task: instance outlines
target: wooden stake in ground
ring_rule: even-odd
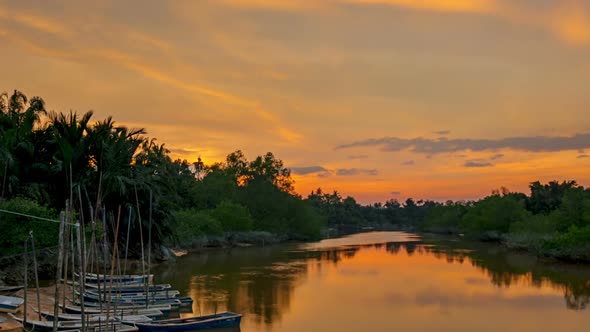
[[[30,239],[32,252],[34,267],[35,284],[36,288],[37,303],[38,307],[38,312],[39,320],[42,320],[41,310],[40,295],[39,281],[38,274],[38,268],[36,254],[34,240],[33,231],[30,231]]]
[[[108,325],[110,317],[111,295],[113,284],[113,276],[115,265],[115,260],[117,255],[118,241],[118,234],[120,222],[120,218],[121,208],[119,205],[116,227],[114,237],[113,255],[112,256],[110,276],[110,283],[108,296],[106,320],[106,321]]]
[[[85,304],[84,291],[83,286],[85,277],[84,270],[83,254],[82,253],[80,224],[78,223],[74,226],[76,227],[77,243],[77,249],[79,261],[80,285],[81,285],[80,290],[81,294],[80,298],[81,298],[80,304],[81,308],[81,321],[82,331],[86,330],[85,329]]]
[[[28,240],[29,238],[27,237],[24,242],[24,314],[23,327],[26,326],[27,320],[27,308],[28,304],[27,301],[28,279],[28,254],[27,250],[28,244]]]
[[[60,288],[60,280],[62,276],[64,245],[64,239],[65,217],[65,213],[62,211],[60,215],[59,240],[58,260],[57,264],[56,279],[56,284],[54,302],[54,317],[58,317],[59,300]],[[56,318],[53,323],[53,331],[56,332],[58,331],[58,321]]]

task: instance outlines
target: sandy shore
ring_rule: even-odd
[[[48,287],[43,287],[39,290],[41,309],[43,311],[49,311],[53,312],[54,308],[54,301],[53,301],[55,290],[55,286]],[[38,309],[37,296],[36,288],[29,288],[27,292],[27,302],[28,306],[27,311],[27,318],[34,320],[39,320],[39,316],[32,308]],[[6,318],[6,322],[0,324],[0,331],[22,331],[22,325],[14,320],[6,314],[0,312],[0,316]],[[21,290],[12,296],[20,297],[24,297],[24,290]],[[24,309],[15,316],[23,317]]]

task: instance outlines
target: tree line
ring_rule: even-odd
[[[137,247],[143,234],[151,232],[154,243],[181,243],[203,235],[216,235],[230,232],[263,231],[284,234],[293,238],[310,239],[319,237],[325,220],[303,198],[295,194],[290,171],[271,152],[250,161],[238,150],[228,155],[225,161],[206,166],[200,158],[195,162],[171,158],[169,149],[148,136],[144,128],[134,129],[118,124],[110,117],[103,120],[94,120],[92,110],[81,115],[75,112],[64,113],[48,112],[41,97],[28,98],[20,91],[0,94],[0,209],[55,219],[68,202],[77,219],[87,224],[96,221],[97,227],[112,239],[115,220],[122,220],[120,236],[125,238],[128,229],[131,244]],[[3,253],[18,252],[29,230],[34,230],[42,247],[56,244],[57,224],[37,222],[24,217],[1,213],[0,227],[9,231],[0,233],[0,247]]]
[[[329,193],[319,188],[305,197],[295,193],[290,170],[271,152],[249,161],[241,150],[230,153],[224,161],[207,165],[200,159],[193,162],[171,158],[169,150],[153,138],[149,138],[143,128],[135,129],[117,124],[111,117],[94,121],[92,110],[83,114],[47,112],[42,97],[27,98],[21,91],[0,94],[0,209],[56,219],[68,202],[77,219],[86,224],[97,222],[100,231],[112,239],[114,221],[119,218],[122,222],[120,237],[125,237],[128,229],[131,244],[138,250],[144,234],[151,233],[153,242],[187,246],[198,244],[198,238],[241,234],[260,231],[292,239],[317,239],[327,230],[359,231],[365,229],[401,229],[459,234],[480,239],[503,241],[510,245],[560,257],[590,259],[590,191],[571,181],[530,184],[530,194],[515,193],[503,188],[478,201],[456,202],[440,202],[409,199],[399,203],[396,199],[370,205],[361,205],[352,197],[344,197],[336,191]],[[0,213],[0,249],[4,253],[18,252],[22,242],[30,230],[34,230],[42,247],[56,245],[57,224],[35,222],[24,217]]]

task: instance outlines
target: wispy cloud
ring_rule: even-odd
[[[586,158],[590,158],[590,155],[584,154],[580,154],[582,155],[578,155],[577,158],[580,159]]]
[[[439,131],[435,131],[434,133],[438,135],[442,135],[443,136],[448,135],[452,132],[449,130],[441,130]]]
[[[335,171],[336,175],[341,176],[347,176],[362,175],[360,174],[373,176],[378,175],[378,170],[376,169],[365,169],[353,168],[350,168],[346,169],[338,169]]]
[[[351,155],[346,158],[350,159],[367,159],[368,157],[369,156],[364,154],[362,155]]]
[[[405,161],[401,163],[401,165],[408,166],[414,165],[415,163],[415,161],[413,160],[407,160],[409,161]]]
[[[507,21],[526,26],[539,27],[547,31],[563,42],[573,46],[584,45],[590,43],[590,18],[587,7],[582,1],[574,0],[568,0],[556,1],[554,5],[540,8],[535,1],[478,0],[325,0],[321,1],[313,0],[298,0],[284,1],[262,0],[221,0],[220,3],[244,9],[307,12],[316,12],[321,9],[327,9],[349,5],[370,6],[388,6],[419,11],[438,12],[452,14],[478,15],[493,16]]]
[[[512,137],[497,139],[450,139],[436,140],[425,138],[416,138],[408,139],[393,137],[374,138],[340,145],[335,149],[345,149],[359,147],[381,147],[381,151],[396,152],[405,150],[409,150],[416,153],[433,154],[446,153],[464,151],[484,151],[506,149],[533,152],[552,152],[590,148],[590,133],[586,133],[569,136],[544,136]]]
[[[503,158],[506,155],[499,153],[501,154],[496,154],[490,157],[490,160],[495,160]]]
[[[475,168],[486,167],[490,167],[495,166],[491,163],[486,161],[475,160],[471,160],[473,161],[468,161],[464,163],[465,168],[466,167]]]
[[[301,167],[292,167],[291,169],[294,174],[305,175],[317,173],[327,172],[329,171],[325,168],[321,166],[305,166]]]

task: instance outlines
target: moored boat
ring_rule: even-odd
[[[140,332],[179,332],[205,330],[219,328],[228,328],[239,327],[242,315],[231,312],[223,312],[196,317],[163,320],[146,323],[141,323],[137,322],[131,324],[139,329]]]
[[[0,295],[0,312],[12,313],[16,313],[21,310],[22,307],[24,302],[24,299],[18,297],[4,296]]]
[[[117,292],[122,293],[134,293],[145,292],[146,289],[145,284],[131,283],[114,283],[111,285],[108,283],[104,284],[104,283],[88,283],[85,285],[87,290],[91,290],[98,291],[100,286],[100,291],[104,291],[110,288]],[[166,291],[171,289],[171,284],[157,284],[155,285],[149,285],[147,288],[147,292],[159,292]]]
[[[0,294],[4,294],[6,295],[13,294],[20,290],[24,288],[24,286],[0,286]]]
[[[122,312],[119,316],[113,313],[109,315],[109,321],[118,321],[123,320],[131,322],[149,322],[153,320],[153,319],[144,315],[127,315]],[[57,317],[57,321],[81,321],[83,315],[79,314],[72,314],[60,313]],[[91,322],[98,322],[96,321],[107,322],[107,316],[106,312],[101,314],[85,314],[84,316],[86,321]],[[41,316],[48,321],[54,321],[55,317],[53,312],[45,311],[41,311]]]
[[[85,328],[90,328],[94,331],[113,331],[126,332],[137,331],[136,327],[118,322],[109,322],[109,323],[98,321],[90,321],[85,323]],[[53,331],[54,322],[50,321],[26,320],[26,322],[21,318],[9,313],[10,317],[24,325],[23,329],[27,331],[48,332]],[[79,321],[57,321],[57,327],[58,331],[73,331],[82,329],[82,323]]]
[[[144,305],[147,303],[150,305],[170,305],[174,307],[189,305],[194,301],[189,297],[176,297],[172,298],[160,297],[148,297],[147,300],[145,296],[137,297],[139,296],[132,296],[122,297],[116,294],[106,295],[106,302],[103,295],[89,292],[83,294],[85,301],[94,302],[98,303],[98,302],[122,305]],[[81,295],[78,291],[74,291],[78,297]]]
[[[148,284],[152,284],[153,280],[153,274],[145,275],[112,275],[114,276],[102,274],[86,273],[85,281],[91,283],[107,282],[122,283],[143,283],[148,282]],[[76,276],[79,277],[80,275],[76,273]]]
[[[111,293],[111,296],[121,298],[130,298],[134,297],[141,298],[146,298],[146,292],[119,292],[119,290],[114,288],[112,289],[107,288],[105,291],[97,292],[97,290],[92,290],[86,289],[86,293],[90,294],[97,297],[101,294],[105,294]],[[165,290],[163,291],[153,291],[147,292],[147,296],[151,299],[170,298],[174,298],[181,294],[178,290]]]
[[[150,306],[147,309],[145,306],[139,307],[123,307],[111,308],[110,313],[116,315],[143,315],[149,317],[159,317],[164,315],[164,312],[169,312],[172,308],[168,305],[166,306]],[[61,309],[64,313],[73,314],[81,314],[81,307],[73,305],[66,305],[64,306],[60,304]],[[94,306],[90,307],[86,305],[85,310],[85,314],[102,314],[106,313],[106,306],[102,311]],[[97,305],[97,303],[93,303],[93,305]]]

